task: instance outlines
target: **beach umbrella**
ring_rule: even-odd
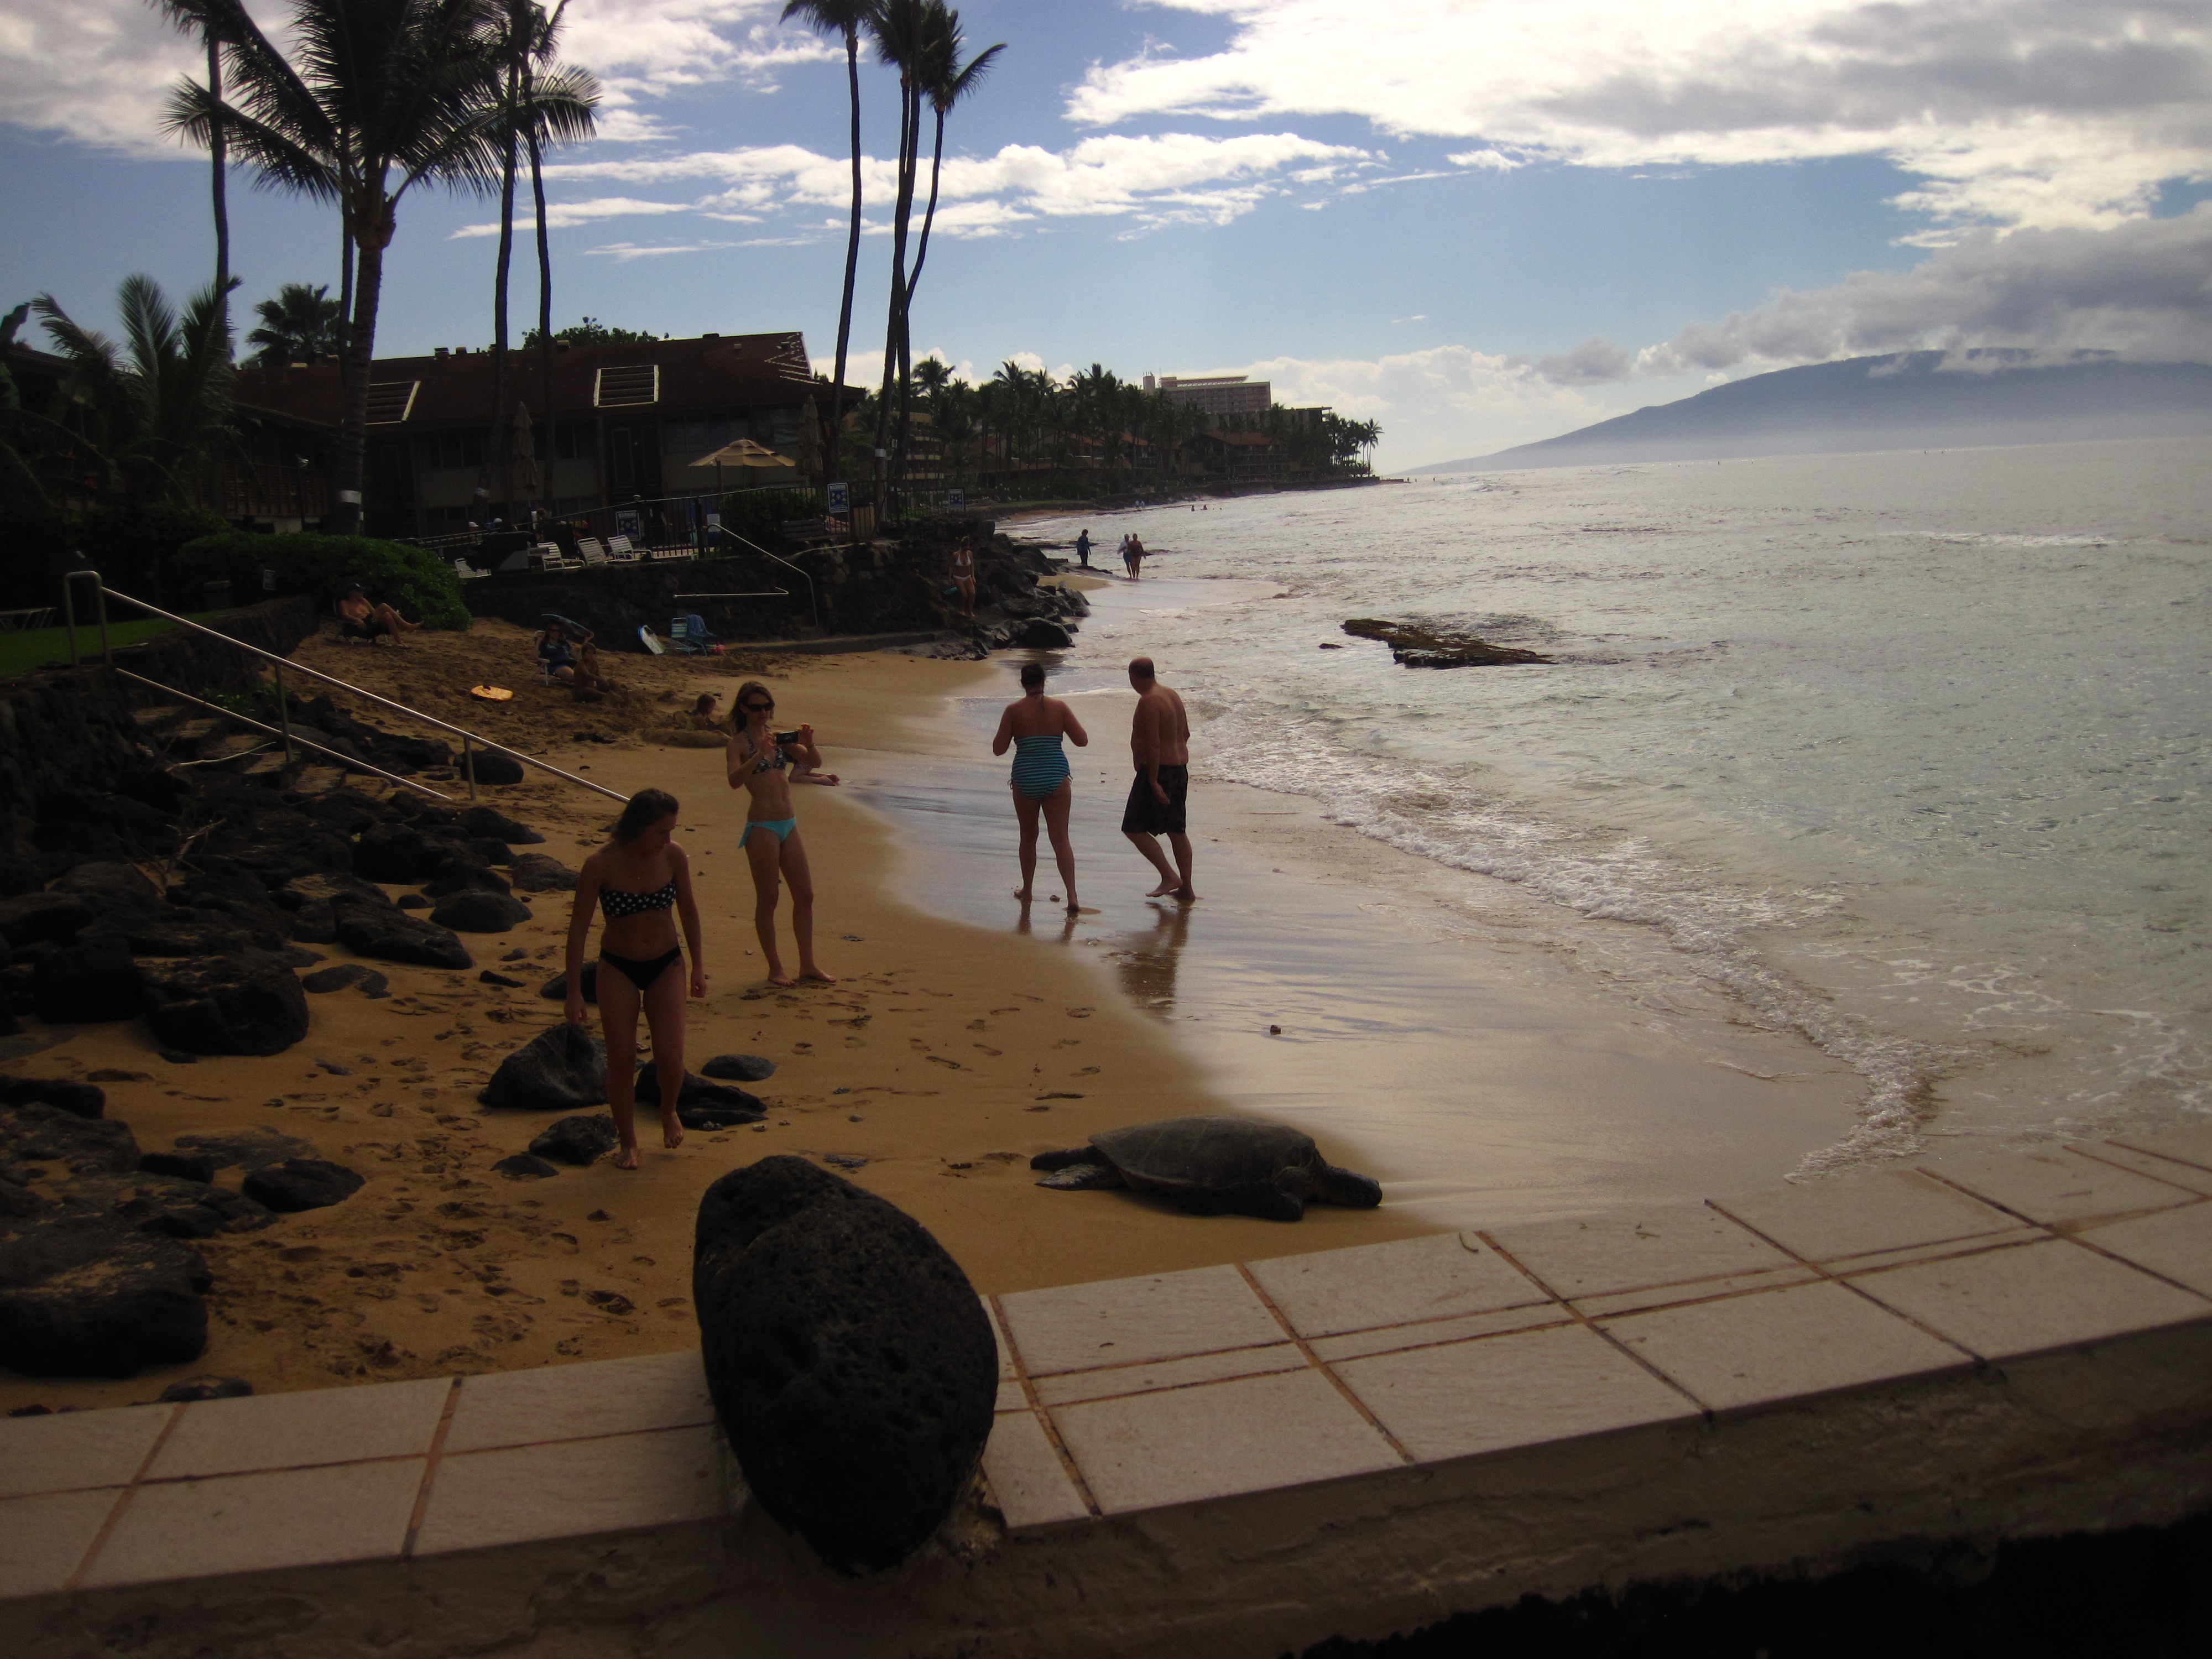
[[[716,494],[721,495],[721,471],[725,465],[754,468],[794,467],[796,463],[749,439],[740,439],[690,463],[695,466],[714,465],[716,470]]]
[[[541,474],[535,453],[532,422],[526,404],[518,404],[514,420],[514,431],[509,456],[511,495],[517,499],[535,501],[541,489]]]

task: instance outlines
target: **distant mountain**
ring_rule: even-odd
[[[1478,458],[1411,469],[1421,474],[1613,463],[1715,459],[1776,454],[1967,447],[2212,433],[2212,365],[2122,362],[2106,354],[2087,353],[2056,366],[2018,350],[1984,349],[1959,354],[1929,351],[1865,357],[1786,369],[1729,383],[1671,404],[1649,407],[1562,435]]]

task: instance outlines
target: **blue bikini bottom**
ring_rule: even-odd
[[[740,839],[740,848],[744,849],[748,844],[752,833],[756,829],[766,830],[775,835],[779,843],[785,842],[796,831],[797,823],[795,817],[778,821],[748,821]]]

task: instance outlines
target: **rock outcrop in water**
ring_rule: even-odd
[[[1476,636],[1455,631],[1371,618],[1355,618],[1342,623],[1343,630],[1349,635],[1377,641],[1390,646],[1394,659],[1404,666],[1426,668],[1551,663],[1553,659],[1531,650],[1492,645]]]

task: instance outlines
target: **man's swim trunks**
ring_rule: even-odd
[[[1161,764],[1157,769],[1158,783],[1169,798],[1164,805],[1155,797],[1143,768],[1139,769],[1128,798],[1121,826],[1125,833],[1173,834],[1184,832],[1188,773],[1187,766]]]

